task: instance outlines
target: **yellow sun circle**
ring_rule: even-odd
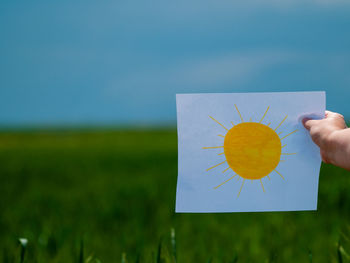
[[[237,125],[230,129],[225,136],[224,145],[224,151],[227,162],[233,171],[234,171],[240,176],[247,179],[259,179],[271,173],[276,168],[279,163],[281,154],[281,141],[277,133],[272,129],[264,124],[252,122],[245,122]]]

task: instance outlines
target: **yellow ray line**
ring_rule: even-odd
[[[297,129],[292,132],[288,134],[282,138],[281,139],[281,140],[296,132],[299,130]]]
[[[267,109],[264,114],[262,118],[259,123],[261,123],[264,118],[266,115],[270,107],[269,105],[267,108]]]
[[[280,162],[285,162],[285,160],[280,160]]]
[[[270,181],[270,178],[268,174],[267,176]]]
[[[234,126],[234,122],[232,120],[231,122],[232,126]]]
[[[213,147],[202,147],[202,149],[211,149],[222,148],[225,146],[217,146]]]
[[[286,144],[281,147],[282,148],[283,148],[287,145]]]
[[[244,179],[241,186],[240,190],[237,197],[239,197],[244,184],[245,180],[246,179]]]
[[[229,167],[227,168],[222,172],[224,173],[229,169],[231,168]]]
[[[235,175],[231,177],[219,185],[215,187],[213,188],[216,189],[229,181],[234,178],[237,174],[235,174]]]
[[[266,125],[269,126],[270,126],[271,122],[270,122]]]
[[[242,122],[244,122],[244,121],[240,112],[238,109],[237,105],[235,103],[234,105],[239,115]]]
[[[252,118],[250,116],[250,122],[252,122]]]
[[[278,133],[278,135],[282,134],[282,131]]]
[[[207,169],[205,170],[208,171],[226,162],[226,160],[222,162]]]
[[[239,181],[241,177],[239,175],[237,178],[237,181]]]
[[[224,154],[224,152],[223,152],[221,153],[217,154],[220,155]]]
[[[265,192],[265,191],[261,178],[260,181],[264,194]]]
[[[211,116],[209,116],[209,117],[221,126],[226,130],[228,131],[228,129],[218,121]]]
[[[281,153],[281,155],[294,155],[298,153],[296,153]]]
[[[220,134],[217,136],[225,138],[225,136],[224,136]]]
[[[275,168],[274,170],[275,172],[279,174],[282,178],[283,180],[284,178],[281,173],[279,173]]]
[[[275,131],[279,128],[286,119],[288,116],[287,114],[284,119],[282,121],[275,129]]]

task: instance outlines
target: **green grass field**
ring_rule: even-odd
[[[24,262],[80,262],[81,244],[83,239],[84,262],[88,262],[93,256],[103,262],[159,262],[158,248],[160,241],[162,245],[160,258],[161,262],[173,262],[173,252],[170,236],[170,229],[175,228],[177,262],[230,262],[310,262],[311,258],[313,262],[346,262],[350,251],[348,243],[350,216],[350,172],[323,164],[320,177],[318,212],[254,213],[208,214],[174,214],[177,173],[177,139],[175,130],[148,131],[62,131],[0,132],[0,249],[0,262],[20,262],[20,247],[17,240],[20,236],[29,239]]]

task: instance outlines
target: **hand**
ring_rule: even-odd
[[[325,163],[331,163],[338,166],[348,169],[350,169],[350,131],[347,127],[343,116],[340,114],[328,111],[326,111],[324,119],[320,120],[316,120],[304,119],[303,122],[305,128],[309,130],[312,139],[320,148],[322,158]]]

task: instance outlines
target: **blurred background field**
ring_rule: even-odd
[[[350,211],[350,173],[328,165],[321,166],[318,212],[205,214],[174,214],[177,170],[177,150],[175,93],[195,93],[327,91],[327,109],[350,116],[350,0],[256,0],[246,1],[212,0],[142,1],[138,0],[12,1],[1,0],[0,8],[0,263],[18,263],[20,252],[18,238],[23,237],[29,241],[26,253],[27,262],[80,262],[96,257],[103,262],[138,262],[157,262],[159,244],[162,239],[161,259],[170,261],[173,254],[170,232],[173,228],[176,235],[177,262],[262,262],[311,262],[344,262],[350,258],[350,250],[347,246]]]
[[[174,214],[177,170],[177,139],[175,129],[144,130],[38,130],[0,133],[0,194],[0,248],[1,262],[19,262],[19,246],[16,239],[23,237],[29,240],[26,258],[27,262],[79,262],[80,242],[84,241],[84,259],[93,256],[104,262],[121,262],[123,253],[128,262],[150,262],[156,262],[159,243],[162,239],[162,262],[171,262],[172,248],[170,240],[170,229],[176,230],[177,262],[207,262],[212,258],[213,262],[268,262],[310,262],[311,254],[313,262],[339,262],[338,252],[342,251],[342,260],[346,263],[350,213],[350,172],[323,164],[320,177],[318,211],[309,212],[256,213],[204,214]],[[341,249],[337,248],[340,240]]]

